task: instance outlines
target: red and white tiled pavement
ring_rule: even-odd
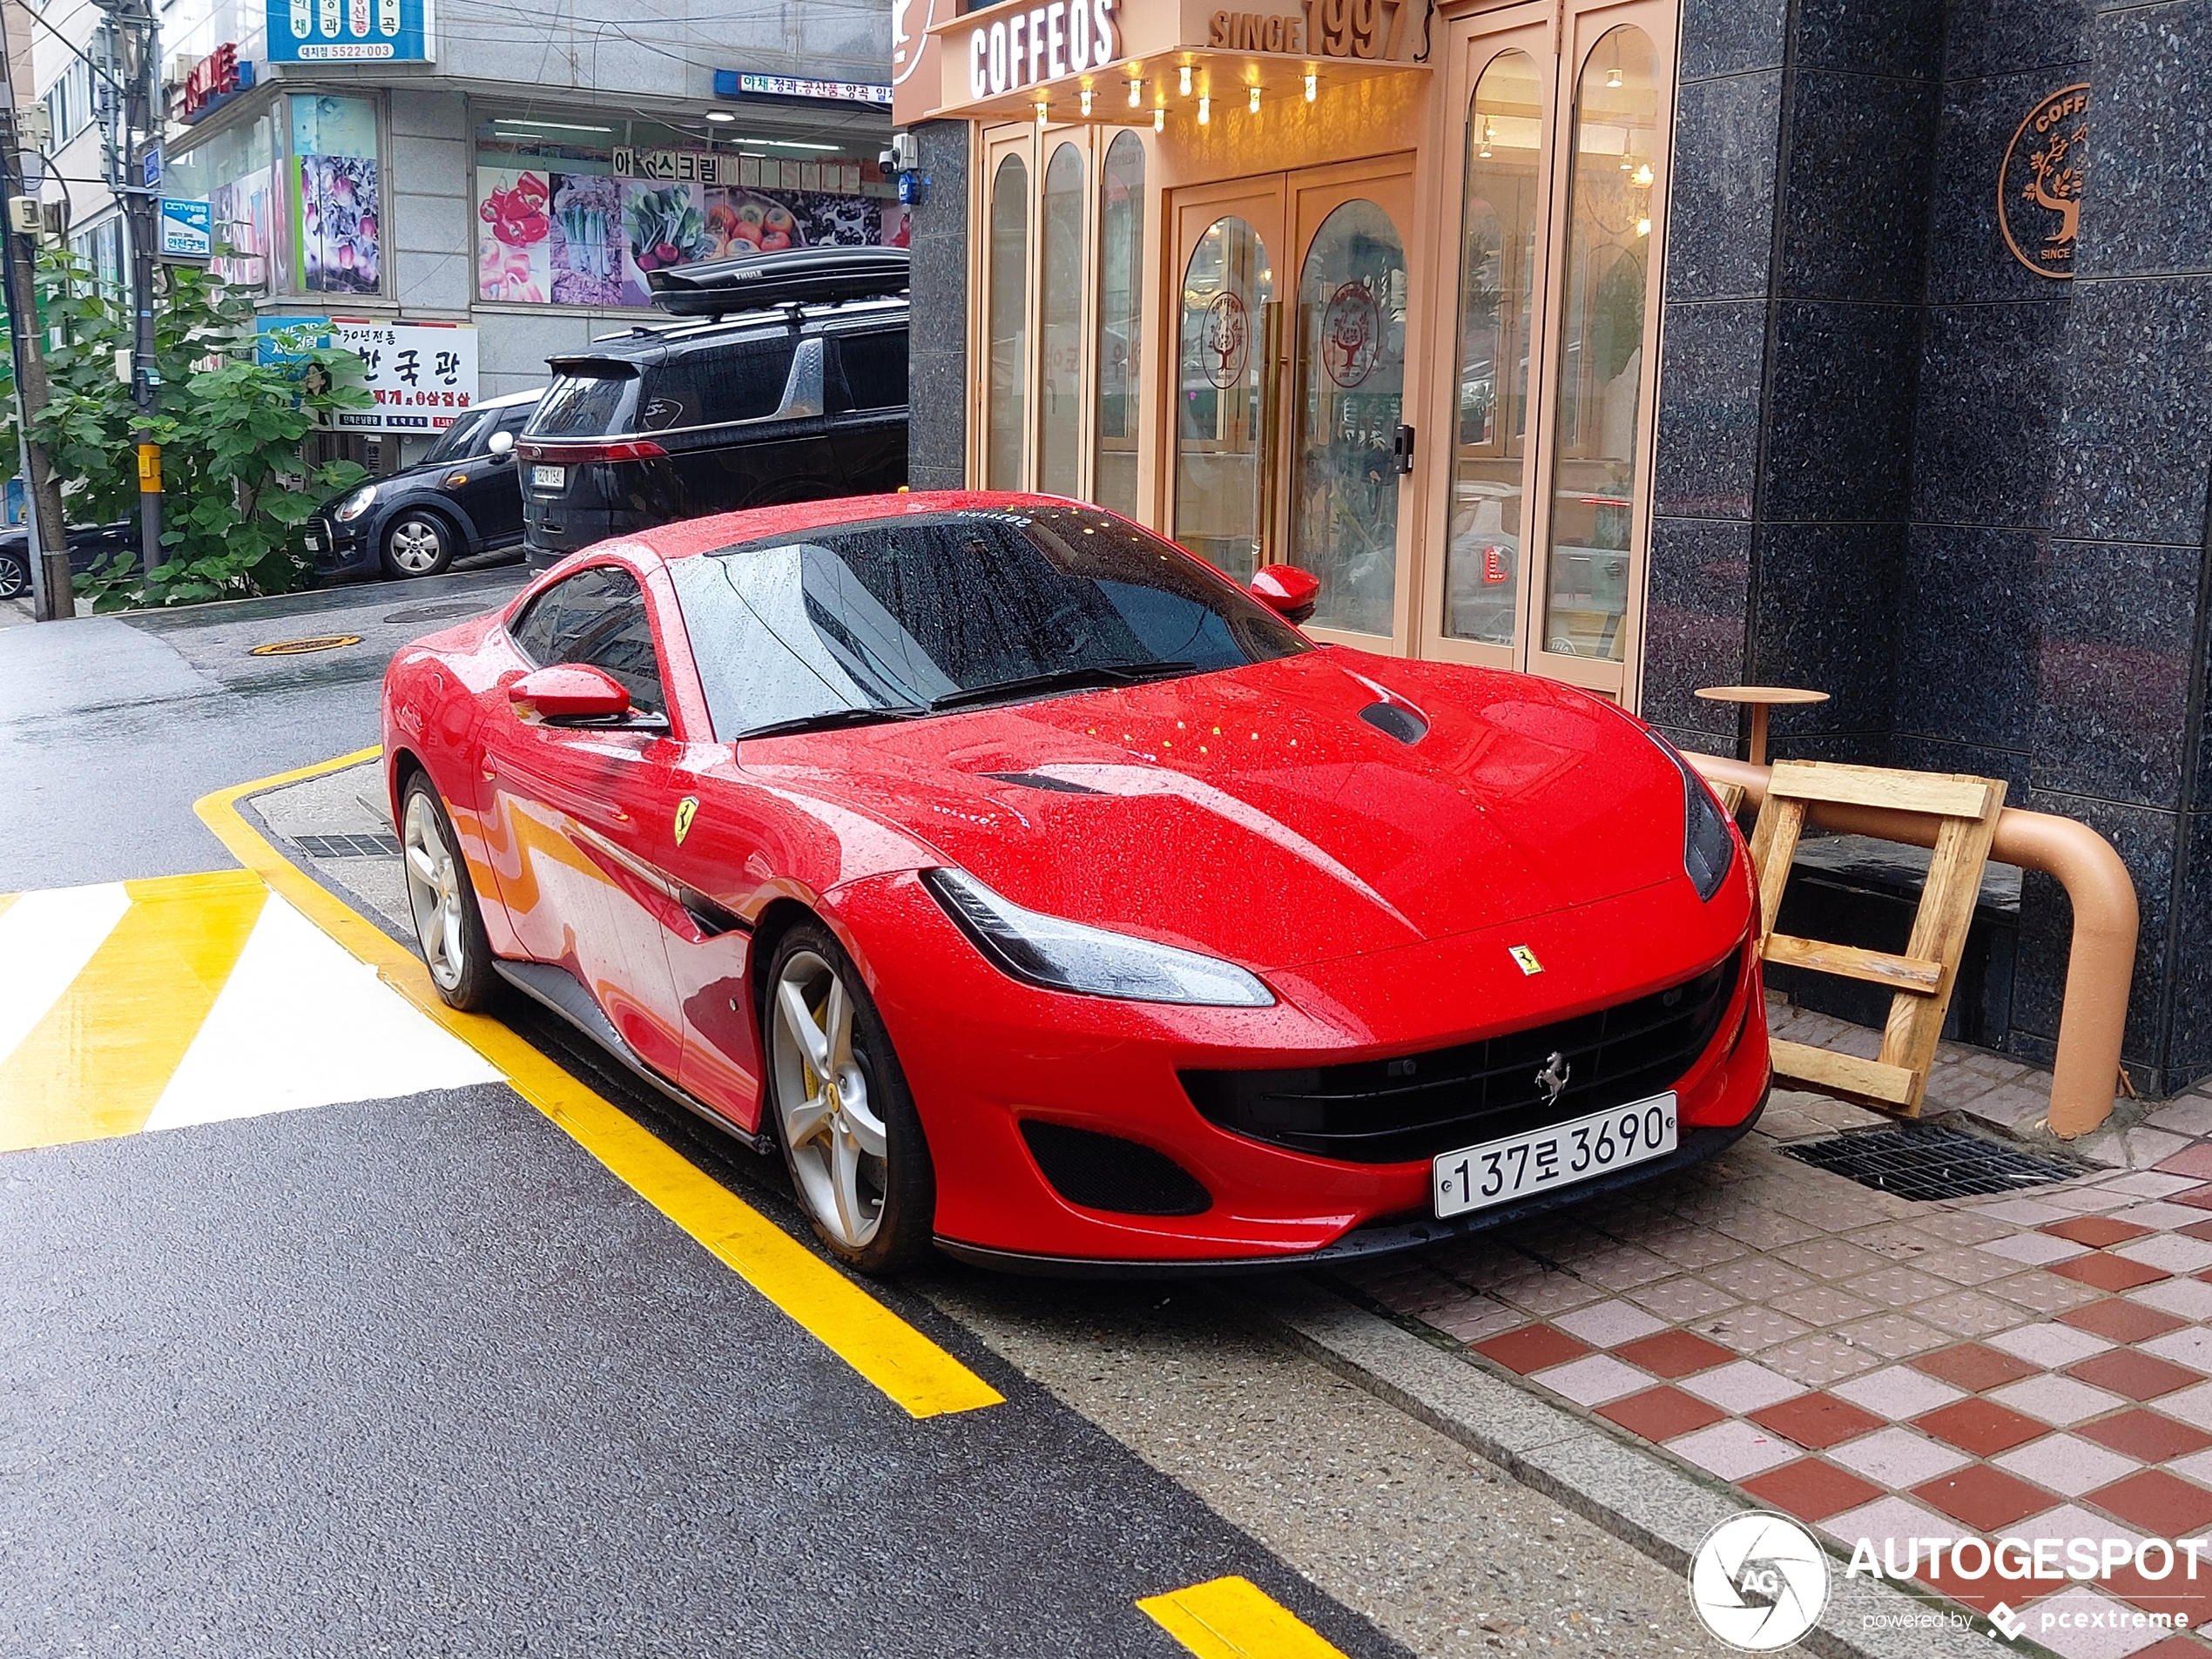
[[[1863,1537],[1902,1567],[1913,1538],[2181,1540],[2212,1533],[2212,1143],[2167,1133],[2157,1168],[2104,1170],[2013,1196],[1914,1203],[1781,1156],[1783,1142],[1874,1121],[1838,1103],[1777,1093],[1764,1129],[1703,1170],[1538,1222],[1363,1270],[1353,1280],[1372,1298],[1461,1342],[1486,1365],[1828,1534],[1847,1552]],[[1959,1578],[1915,1571],[1921,1582],[1984,1613],[2002,1602],[2027,1615],[2033,1639],[2071,1659],[2203,1654],[2197,1637],[2134,1626],[2130,1608],[2187,1615],[2189,1629],[2212,1622],[2212,1547],[2190,1580],[2187,1555],[2159,1580],[2125,1567],[2097,1580]]]

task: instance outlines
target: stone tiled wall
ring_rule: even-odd
[[[2212,451],[2212,0],[2104,4],[2096,0],[1685,0],[1655,489],[1644,710],[1686,743],[1727,747],[1737,733],[1734,712],[1696,703],[1694,686],[1739,678],[1819,686],[1833,702],[1775,720],[1787,752],[2002,776],[2015,803],[2084,818],[2112,839],[2135,874],[2144,926],[2126,1053],[2139,1086],[2160,1093],[2212,1071],[2212,789],[2204,770],[2208,501]],[[2045,95],[2080,80],[2091,84],[2091,165],[2072,283],[2035,275],[2012,256],[1999,229],[1996,171],[2020,119]],[[2047,1058],[2056,1031],[2070,918],[2054,883],[2026,883],[2013,1042]]]
[[[910,211],[912,258],[908,482],[914,489],[957,489],[965,486],[967,422],[969,398],[967,342],[968,295],[969,127],[966,122],[942,121],[916,125],[921,172],[931,181],[924,199]]]

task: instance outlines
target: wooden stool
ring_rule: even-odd
[[[1705,700],[1750,705],[1751,716],[1749,760],[1751,765],[1765,765],[1770,710],[1773,705],[1818,704],[1831,699],[1827,692],[1796,688],[1742,685],[1728,685],[1696,689],[1695,696]]]

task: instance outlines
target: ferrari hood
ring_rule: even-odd
[[[1334,647],[1238,670],[900,724],[741,745],[745,770],[853,806],[903,830],[1020,906],[1204,951],[1261,968],[1302,965],[1488,927],[1683,879],[1682,784],[1672,765],[1632,721],[1581,692],[1532,677],[1380,658]]]

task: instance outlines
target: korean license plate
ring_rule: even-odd
[[[558,490],[565,489],[565,467],[562,465],[549,465],[538,464],[532,467],[531,482],[535,488]]]
[[[1676,1097],[1672,1091],[1552,1126],[1438,1156],[1432,1165],[1435,1214],[1440,1218],[1490,1207],[1665,1156],[1677,1146]]]
[[[321,551],[322,542],[320,535],[312,528],[304,532],[303,540],[306,550],[311,553]]]

